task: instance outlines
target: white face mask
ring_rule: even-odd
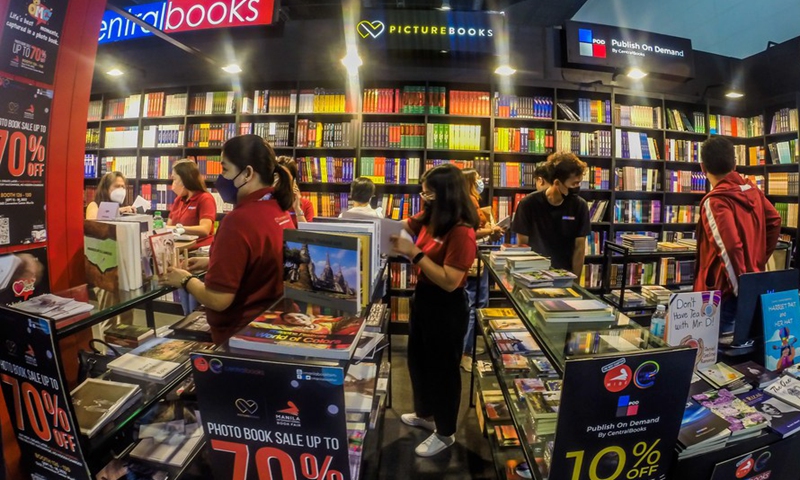
[[[125,201],[126,195],[126,189],[122,188],[118,188],[111,191],[110,195],[110,199],[115,202],[121,205]]]

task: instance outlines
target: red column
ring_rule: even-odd
[[[54,82],[54,94],[49,128],[50,132],[46,168],[46,216],[48,240],[48,266],[51,288],[55,291],[83,283],[83,168],[86,122],[101,20],[106,6],[106,0],[70,0],[61,38]],[[0,421],[2,425],[4,454],[9,479],[23,478],[18,470],[19,453],[8,416],[0,397]],[[75,338],[61,344],[62,356],[68,378],[73,378],[77,359],[76,345],[82,342]],[[6,14],[5,2],[0,1],[0,14]]]

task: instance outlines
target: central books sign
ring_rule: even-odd
[[[694,61],[691,40],[683,38],[630,29],[623,29],[605,25],[568,21],[566,27],[567,62],[574,64],[624,69],[632,67],[637,67],[648,73],[683,78],[690,78],[694,76]]]
[[[496,53],[495,38],[504,38],[505,30],[505,17],[502,13],[486,12],[460,12],[396,10],[363,10],[360,21],[355,26],[358,43],[368,48],[417,51],[432,51]]]
[[[275,0],[172,0],[133,6],[125,10],[165,33],[174,33],[192,30],[261,25],[268,25],[273,22],[275,10]],[[99,43],[106,43],[153,35],[150,31],[112,11],[106,11],[101,24]]]

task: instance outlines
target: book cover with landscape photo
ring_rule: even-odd
[[[360,239],[349,236],[294,230],[284,230],[284,287],[286,297],[298,300],[331,307],[352,313],[359,313],[361,306],[361,270]]]
[[[109,291],[119,291],[119,267],[116,225],[92,220],[85,220],[84,225],[84,245],[86,280],[88,284]]]

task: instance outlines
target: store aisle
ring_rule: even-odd
[[[386,410],[380,475],[380,479],[449,480],[482,479],[492,479],[496,478],[488,441],[481,435],[473,409],[469,407],[469,375],[462,370],[462,399],[459,417],[459,429],[456,435],[456,445],[435,457],[427,459],[417,457],[414,453],[414,448],[430,434],[426,431],[406,426],[400,420],[400,414],[412,411],[412,398],[409,375],[406,360],[406,351],[407,337],[398,335],[392,337],[393,408]]]

